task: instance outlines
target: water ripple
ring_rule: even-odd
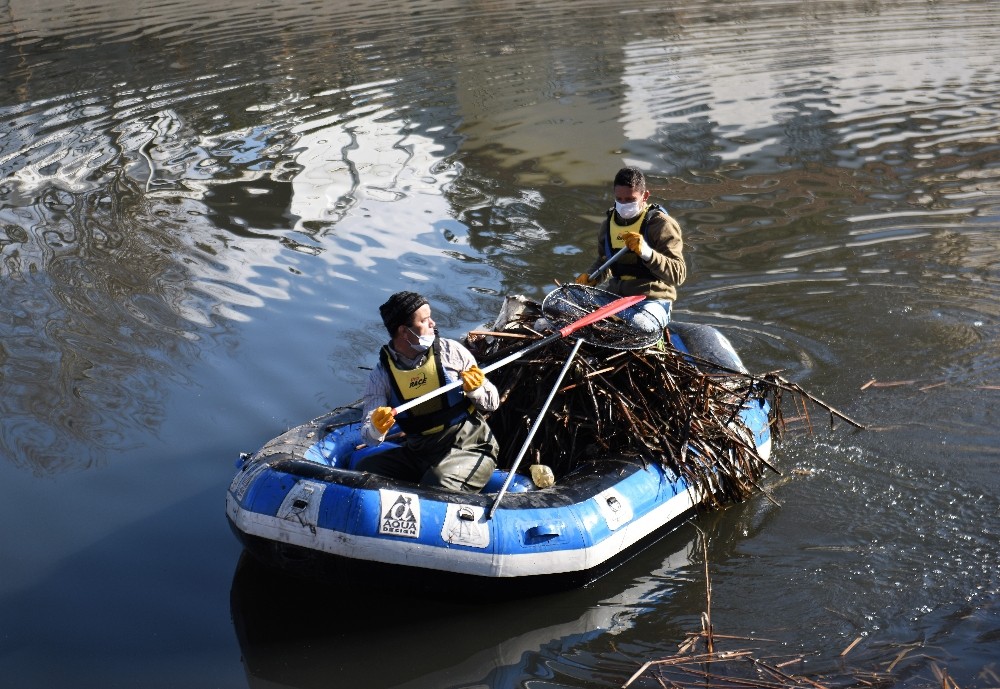
[[[103,0],[69,3],[0,2],[0,93],[0,390],[4,416],[0,448],[7,462],[40,475],[74,472],[134,447],[145,461],[179,405],[204,424],[206,449],[292,421],[291,414],[355,400],[384,332],[376,308],[392,290],[426,291],[445,329],[455,333],[495,312],[501,293],[536,295],[584,270],[594,251],[594,232],[610,203],[607,177],[625,161],[648,169],[652,191],[684,227],[690,274],[675,307],[676,317],[719,325],[755,371],[778,370],[870,426],[865,434],[825,433],[827,415],[814,413],[812,437],[797,420],[776,459],[785,473],[768,486],[780,507],[761,497],[698,522],[710,536],[718,625],[738,634],[750,626],[838,654],[852,638],[961,638],[974,651],[991,643],[987,614],[997,599],[996,385],[1000,382],[997,225],[1000,220],[1000,139],[997,135],[1000,5],[986,1],[676,2],[468,3],[446,0],[218,4],[181,0],[129,5]],[[699,625],[701,563],[669,567],[650,554],[614,599],[568,603],[583,635],[554,634],[511,658],[472,668],[476,679],[612,685]],[[34,509],[30,498],[9,495],[12,512]],[[323,653],[314,676],[337,674]],[[93,483],[123,476],[104,466]],[[612,619],[614,633],[587,624]],[[179,457],[189,471],[213,471]]]

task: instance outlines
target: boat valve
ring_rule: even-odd
[[[475,521],[475,513],[473,509],[468,506],[462,506],[457,510],[457,515],[460,520],[469,521]]]

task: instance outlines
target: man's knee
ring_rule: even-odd
[[[494,459],[488,454],[484,452],[477,455],[471,455],[464,453],[460,456],[447,457],[437,465],[428,470],[421,483],[458,492],[479,492],[489,480],[496,466]]]

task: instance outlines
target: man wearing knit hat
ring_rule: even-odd
[[[380,444],[395,423],[406,433],[401,446],[366,456],[358,464],[357,469],[397,479],[458,491],[477,492],[487,483],[494,469],[499,449],[492,432],[482,414],[497,409],[499,392],[480,370],[472,354],[460,342],[438,337],[428,301],[418,293],[404,291],[392,295],[379,309],[391,341],[380,349],[379,362],[370,375],[364,395],[364,438],[371,444]],[[463,386],[433,398],[395,416],[392,409],[460,378]]]

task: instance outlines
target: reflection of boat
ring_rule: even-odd
[[[539,664],[554,666],[603,635],[622,635],[679,591],[686,591],[692,583],[692,529],[681,539],[679,530],[593,586],[538,599],[498,602],[452,597],[430,599],[387,590],[377,595],[344,595],[351,583],[334,581],[334,588],[309,586],[263,566],[246,552],[237,566],[231,589],[231,615],[250,687],[352,687],[408,689],[443,689],[447,687],[522,687],[524,677],[537,676]]]
[[[360,455],[373,449],[359,449],[359,410],[337,411],[287,431],[241,462],[227,494],[227,514],[235,533],[253,555],[280,568],[324,576],[347,573],[362,581],[386,581],[387,585],[450,590],[456,587],[508,594],[578,586],[596,578],[685,517],[698,504],[697,490],[663,464],[624,456],[599,457],[583,463],[548,488],[536,490],[528,477],[516,476],[501,503],[493,503],[506,474],[499,470],[482,494],[459,494],[399,482],[351,469]],[[729,369],[743,370],[742,363],[725,338],[710,326],[672,323],[671,340],[678,349]],[[762,397],[746,399],[735,422],[751,435],[758,455],[766,460],[770,452],[769,407]]]

